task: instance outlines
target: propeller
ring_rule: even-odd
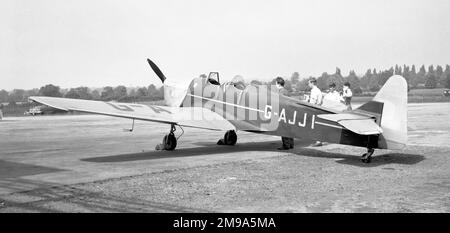
[[[165,80],[166,80],[166,78],[162,72],[154,62],[153,62],[149,59],[147,59],[148,62],[150,66],[159,78],[160,78],[163,84]]]

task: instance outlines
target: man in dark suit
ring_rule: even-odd
[[[284,150],[293,149],[294,145],[294,138],[282,137],[282,146],[277,149],[280,150]],[[279,94],[287,96],[288,95],[288,91],[284,88],[285,82],[284,78],[278,77],[276,79],[276,86],[278,90]]]

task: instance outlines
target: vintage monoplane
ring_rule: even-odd
[[[163,83],[165,106],[148,105],[129,103],[120,103],[37,96],[30,97],[31,100],[59,109],[67,111],[75,111],[126,118],[137,120],[150,121],[168,124],[170,128],[169,134],[163,136],[162,149],[173,150],[177,147],[176,127],[192,127],[205,129],[226,131],[224,138],[220,140],[224,145],[235,145],[237,141],[236,131],[241,131],[303,139],[315,140],[332,143],[342,144],[367,148],[367,153],[363,154],[361,160],[365,163],[370,163],[372,155],[375,149],[402,149],[407,143],[407,84],[403,77],[396,75],[389,78],[385,84],[372,100],[351,111],[342,111],[322,106],[313,105],[303,101],[278,94],[269,87],[261,85],[243,85],[231,82],[220,84],[218,72],[211,72],[208,78],[194,78],[188,87],[179,87],[177,83],[171,82],[151,60],[147,59],[150,66]]]

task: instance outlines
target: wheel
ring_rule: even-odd
[[[372,158],[371,159],[371,154],[367,153],[366,153],[362,155],[361,161],[364,163],[370,163]]]
[[[163,145],[165,150],[174,150],[176,148],[177,144],[177,140],[174,134],[172,133],[168,133],[170,134],[165,135],[163,139]]]
[[[237,141],[237,136],[235,131],[234,130],[230,130],[226,132],[224,136],[224,141],[225,145],[235,145]]]

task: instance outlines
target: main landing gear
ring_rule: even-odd
[[[372,148],[368,148],[368,152],[363,154],[361,158],[361,161],[364,163],[370,163],[372,158],[372,156],[375,150]]]
[[[182,134],[177,138],[174,133],[176,130],[174,123],[173,125],[172,123],[171,128],[169,134],[165,135],[161,144],[158,144],[155,149],[158,150],[166,150],[170,151],[175,149],[177,145],[177,140]],[[179,128],[183,130],[181,127]],[[184,134],[184,131],[183,132]]]
[[[225,134],[223,139],[221,139],[216,143],[219,145],[235,145],[237,141],[237,135],[235,131],[236,130],[228,130]]]

